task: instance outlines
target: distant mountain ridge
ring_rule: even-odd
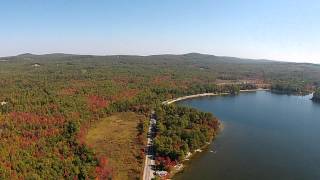
[[[303,62],[291,62],[275,60],[265,59],[258,59],[242,58],[227,56],[219,56],[207,54],[204,54],[192,52],[193,53],[179,54],[169,54],[147,55],[146,56],[140,55],[90,55],[68,54],[63,53],[41,54],[35,54],[27,53],[16,55],[17,56],[0,57],[0,59],[7,59],[5,60],[24,58],[44,58],[55,59],[73,57],[79,58],[98,57],[106,57],[104,58],[113,57],[117,57],[134,58],[132,59],[139,58],[153,58],[153,57],[157,59],[162,58],[166,59],[170,58],[175,59],[192,59],[197,60],[212,61],[227,62],[248,63],[268,63],[273,62],[278,63],[309,64],[318,65],[318,64]]]

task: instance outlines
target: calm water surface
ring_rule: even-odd
[[[316,104],[309,100],[312,96],[297,96],[279,95],[261,91],[263,92],[246,93],[233,97],[229,96],[221,97],[206,97],[182,101],[180,104],[193,107],[203,111],[211,112],[223,122],[224,126],[223,130],[207,150],[196,156],[183,172],[175,177],[175,179],[198,179],[235,180],[271,180],[275,179],[284,180],[316,180],[320,179],[320,104]]]

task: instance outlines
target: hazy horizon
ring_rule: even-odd
[[[275,0],[253,2],[249,0],[224,1],[210,0],[190,1],[174,0],[152,1],[142,0],[134,2],[125,0],[95,1],[74,0],[66,1],[62,0],[50,1],[31,0],[24,2],[13,0],[11,1],[3,2],[0,8],[0,20],[2,24],[0,31],[0,57],[12,56],[25,53],[40,54],[62,53],[71,54],[112,55],[144,55],[167,54],[183,54],[194,52],[219,56],[227,56],[252,59],[264,59],[280,61],[315,63],[320,64],[320,20],[320,2],[315,0],[300,1],[296,0],[284,0],[280,2]]]

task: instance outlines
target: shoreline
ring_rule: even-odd
[[[192,95],[184,96],[172,99],[164,101],[163,103],[162,101],[162,104],[167,105],[169,105],[176,102],[188,99],[196,98],[200,97],[213,96],[217,96],[230,95],[230,93],[200,93],[202,94],[198,94]],[[240,92],[249,92],[264,91],[268,91],[271,89],[265,89],[260,88],[256,89],[252,89],[244,90],[240,90]]]
[[[183,171],[185,167],[186,161],[191,161],[194,156],[204,151],[204,149],[208,148],[210,144],[212,144],[217,135],[223,130],[224,126],[222,122],[221,121],[217,132],[210,142],[207,142],[207,144],[191,153],[190,151],[187,156],[178,164],[177,164],[171,172],[169,176],[169,179],[173,178],[176,174],[183,172]],[[169,105],[176,102],[188,99],[199,98],[197,97],[215,96],[219,96],[230,95],[230,93],[201,93],[203,94],[199,94],[184,96],[168,100],[167,100],[161,103],[164,105]],[[252,89],[244,90],[240,90],[240,92],[250,92],[263,91],[267,91],[271,89],[265,89],[259,88],[257,89]]]
[[[173,178],[176,174],[183,172],[183,171],[185,167],[186,161],[191,161],[194,156],[204,151],[205,148],[209,148],[208,147],[214,140],[219,133],[223,130],[224,126],[222,122],[221,121],[217,133],[210,142],[207,142],[207,144],[191,153],[190,151],[187,156],[178,164],[176,165],[172,171],[169,176],[169,179]],[[198,94],[185,96],[172,99],[162,102],[163,105],[169,105],[176,102],[188,99],[199,98],[197,97],[215,96],[219,96],[230,95],[230,93],[201,93],[203,94]],[[244,90],[240,90],[240,92],[250,92],[263,91],[267,91],[271,89],[265,89],[259,88],[257,89],[252,89]]]
[[[195,156],[207,150],[208,150],[209,146],[213,143],[216,138],[224,128],[224,125],[221,121],[217,132],[211,140],[210,142],[206,142],[206,144],[202,146],[202,147],[195,150],[193,151],[195,152],[188,152],[188,153],[184,159],[178,164],[176,165],[170,174],[169,179],[175,178],[173,177],[178,174],[183,172],[183,171],[186,166],[186,164],[191,164],[191,162],[194,157]]]
[[[320,99],[318,98],[312,97],[314,98],[311,98],[312,101],[316,103],[320,103]]]

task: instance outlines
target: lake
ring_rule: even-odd
[[[220,119],[224,126],[222,131],[208,148],[208,149],[194,157],[185,169],[183,173],[176,175],[174,179],[180,179],[189,180],[198,179],[235,180],[270,180],[274,179],[285,180],[313,180],[320,179],[320,105],[310,101],[311,95],[305,96],[294,96],[274,94],[266,91],[257,91],[259,92],[242,93],[238,96],[229,96],[205,97],[181,101],[177,104],[193,107],[203,111],[210,112]]]

